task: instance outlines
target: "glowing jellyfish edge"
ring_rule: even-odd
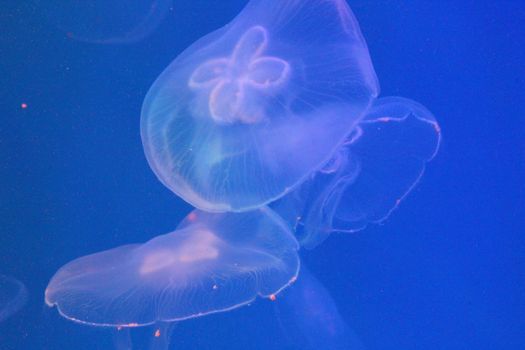
[[[60,314],[71,321],[94,326],[121,327],[137,327],[162,322],[175,322],[214,313],[229,311],[252,302],[259,296],[271,299],[295,281],[300,268],[297,241],[284,222],[267,207],[252,212],[237,214],[232,213],[214,214],[196,210],[189,214],[174,232],[156,237],[144,244],[128,245],[79,258],[63,266],[51,280],[45,294],[47,306],[56,306]]]

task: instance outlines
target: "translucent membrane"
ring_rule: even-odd
[[[328,349],[339,350],[364,350],[364,346],[354,332],[347,324],[340,313],[334,300],[326,288],[303,264],[296,283],[281,294],[274,304],[275,308],[276,318],[287,342],[286,347],[282,343],[280,348],[308,350]]]
[[[0,275],[0,322],[5,320],[11,316],[19,310],[24,306],[27,300],[27,290],[23,283],[11,277]]]
[[[379,223],[385,220],[419,181],[425,169],[426,163],[434,157],[439,147],[441,136],[440,128],[431,112],[417,102],[399,97],[389,97],[376,100],[374,104],[356,129],[334,155],[328,163],[295,191],[273,206],[295,229],[302,245],[308,248],[313,248],[322,242],[333,232],[354,232],[365,228],[368,223]]]
[[[144,101],[141,120],[141,136],[149,164],[162,183],[193,206],[206,211],[243,211],[259,207],[284,195],[330,158],[332,153],[360,121],[379,89],[366,45],[353,14],[344,0],[252,0],[231,23],[197,41],[172,62],[153,84]]]
[[[159,236],[143,244],[133,244],[86,256],[70,262],[60,269],[51,280],[45,292],[46,303],[50,306],[56,306],[63,316],[74,321],[93,325],[130,327],[150,324],[163,321],[177,321],[232,309],[253,301],[257,296],[268,297],[279,292],[295,280],[299,268],[298,243],[283,221],[267,207],[247,213],[237,214],[212,214],[196,210],[190,213],[174,232]]]

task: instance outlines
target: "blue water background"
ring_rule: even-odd
[[[346,322],[368,349],[525,349],[525,1],[429,1],[354,1],[350,2],[366,38],[384,95],[400,95],[415,99],[433,111],[444,132],[442,146],[420,183],[388,221],[357,234],[334,236],[315,250],[302,252],[304,262],[331,294]],[[44,290],[51,276],[62,265],[77,257],[131,242],[143,242],[160,233],[170,232],[191,208],[162,186],[146,164],[139,133],[140,106],[149,86],[170,61],[196,39],[231,20],[246,1],[177,1],[173,10],[150,38],[132,45],[94,45],[71,40],[44,17],[39,7],[31,2],[6,1],[0,17],[0,206],[0,272],[24,281],[30,294],[27,306],[0,326],[0,349],[113,349],[111,331],[75,325],[44,305]],[[276,342],[287,327],[278,322],[270,301],[262,300],[251,306],[226,314],[183,322],[174,328],[173,349],[282,349],[285,343]],[[138,342],[151,335],[146,329],[135,334]]]

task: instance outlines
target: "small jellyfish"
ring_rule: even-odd
[[[70,38],[79,41],[100,44],[128,44],[137,42],[149,36],[164,20],[172,5],[172,0],[136,0],[132,1],[116,0],[92,0],[88,1],[82,0],[45,0],[38,3],[46,19],[62,30]]]
[[[305,267],[303,262],[297,281],[280,295],[274,304],[276,317],[281,329],[288,344],[287,349],[314,350],[320,349],[341,350],[363,350],[364,346],[353,330],[348,325],[339,312],[336,304],[329,292],[315,276]]]
[[[299,268],[298,243],[286,224],[267,207],[249,212],[237,214],[233,213],[215,214],[196,210],[190,213],[174,232],[156,237],[143,244],[131,244],[77,259],[63,266],[51,280],[45,292],[46,305],[56,306],[60,314],[70,320],[94,326],[110,326],[119,328],[134,327],[178,321],[214,313],[231,310],[251,302],[258,296],[269,297],[276,294],[295,281]]]
[[[13,278],[4,275],[0,275],[0,322],[4,321],[15,313],[22,308],[25,304],[27,300],[27,290],[23,283]]]
[[[379,87],[366,45],[354,16],[344,0],[251,0],[238,16],[229,24],[197,41],[174,60],[157,79],[148,92],[143,105],[141,119],[141,135],[146,156],[152,169],[163,184],[192,205],[205,211],[244,211],[260,207],[284,195],[330,158],[333,152],[356,126],[378,93]]]
[[[364,229],[368,223],[379,223],[385,220],[415,186],[423,174],[427,162],[433,159],[438,150],[441,138],[440,128],[431,112],[417,102],[402,97],[387,97],[376,100],[364,119],[360,122],[354,133],[350,134],[344,144],[334,153],[334,157],[297,189],[271,206],[293,226],[302,246],[309,248],[313,248],[322,242],[333,232],[354,232]]]

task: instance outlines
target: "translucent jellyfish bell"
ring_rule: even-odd
[[[259,207],[284,195],[330,158],[332,153],[360,121],[379,89],[366,45],[353,14],[344,0],[252,0],[231,23],[197,41],[172,62],[153,84],[144,101],[141,119],[141,136],[149,164],[163,184],[194,206],[207,211],[243,211]]]
[[[131,44],[142,40],[152,34],[163,21],[168,13],[172,5],[172,0],[136,0],[132,1],[118,0],[92,0],[88,1],[82,0],[38,0],[38,8],[50,22],[65,32],[69,38],[80,41],[98,44]]]
[[[25,304],[27,300],[27,290],[23,283],[13,278],[4,275],[0,275],[0,322],[5,320],[22,308]]]
[[[298,243],[284,222],[267,207],[250,212],[239,214],[212,214],[196,210],[189,214],[174,232],[159,236],[143,244],[131,244],[80,258],[67,264],[59,270],[51,280],[45,292],[46,305],[57,307],[61,315],[76,322],[101,326],[131,327],[163,322],[177,321],[233,309],[253,301],[257,296],[268,297],[279,292],[295,280],[299,268]]]
[[[441,132],[439,126],[431,112],[417,102],[402,97],[387,97],[376,100],[353,134],[349,135],[344,144],[334,153],[334,157],[321,169],[294,191],[271,206],[294,227],[301,245],[307,248],[313,248],[322,242],[333,232],[355,232],[363,229],[370,223],[379,223],[385,220],[415,186],[423,174],[427,163],[434,157],[438,150],[441,138]]]
[[[281,294],[274,304],[277,322],[282,330],[288,343],[286,349],[315,350],[320,349],[349,350],[365,350],[364,346],[353,330],[349,327],[338,310],[336,303],[324,285],[302,264],[300,273],[295,283]]]

